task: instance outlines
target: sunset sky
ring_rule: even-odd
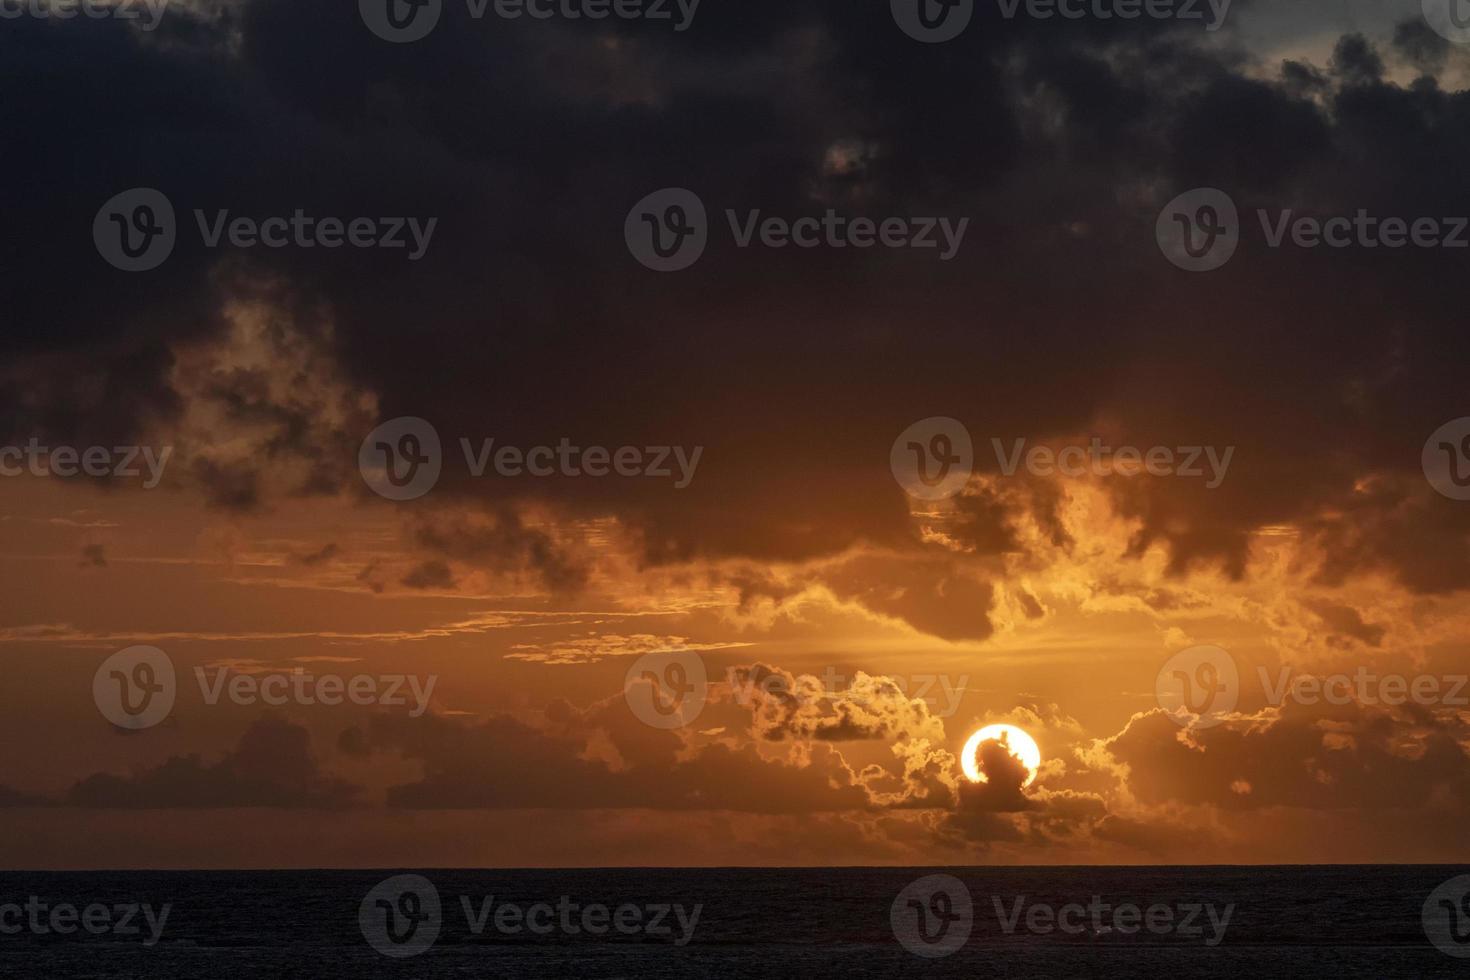
[[[1007,19],[987,0],[958,39],[922,44],[900,31],[886,2],[704,0],[687,31],[652,22],[474,19],[452,0],[430,37],[400,45],[374,37],[351,2],[174,2],[153,32],[116,20],[0,22],[7,176],[0,184],[0,446],[169,448],[156,487],[146,477],[0,475],[0,864],[13,868],[1466,862],[1470,799],[1470,509],[1425,472],[1441,426],[1470,415],[1464,288],[1470,248],[1269,247],[1256,212],[1441,220],[1470,214],[1470,50],[1435,33],[1414,2],[1235,1],[1218,31],[1193,22]],[[437,219],[428,249],[208,247],[192,213]],[[725,213],[969,219],[959,249],[740,247]],[[285,673],[433,679],[427,706],[207,703],[194,670],[258,678]],[[479,446],[680,447],[670,476],[471,474],[460,440]],[[158,188],[178,213],[178,244],[161,268],[127,273],[103,260],[91,229],[106,201],[131,188]],[[689,188],[708,210],[708,248],[690,268],[662,273],[641,265],[623,236],[634,205],[662,188]],[[128,732],[100,713],[93,682],[107,657],[138,644],[159,648],[178,671],[177,702],[162,723]],[[1164,205],[1193,188],[1221,188],[1240,210],[1239,249],[1213,272],[1176,268],[1154,235]],[[441,440],[442,475],[422,496],[385,500],[358,464],[370,432],[400,418],[426,419]],[[973,472],[939,500],[908,493],[891,463],[901,433],[934,418],[954,419],[973,440]],[[1239,670],[1238,703],[1206,725],[1170,717],[1156,692],[1170,657],[1203,645],[1224,650]],[[1199,448],[1203,476],[1007,468],[1011,447],[1088,447]],[[689,725],[655,728],[631,708],[624,680],[648,653],[702,665],[710,682]],[[1279,677],[1433,677],[1440,693],[1408,703],[1269,696]],[[980,784],[963,775],[966,738],[988,724],[1016,725],[1040,747],[1036,772],[988,742]]]

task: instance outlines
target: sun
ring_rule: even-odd
[[[1030,735],[1016,726],[1004,724],[993,724],[985,727],[973,733],[966,742],[961,755],[961,763],[965,776],[972,782],[986,783],[987,778],[978,765],[978,751],[981,743],[992,740],[1002,742],[1013,756],[1025,766],[1028,772],[1024,785],[1029,786],[1036,778],[1041,761],[1039,746]]]

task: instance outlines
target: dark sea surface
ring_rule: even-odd
[[[1442,952],[1427,939],[1422,909],[1436,888],[1470,869],[1456,866],[1322,866],[1318,867],[598,870],[466,870],[221,872],[3,872],[0,882],[0,976],[32,978],[99,978],[456,977],[475,978],[1012,977],[1311,977],[1413,978],[1470,976],[1470,961]],[[422,874],[441,902],[437,935],[410,957],[394,958],[375,951],[366,933],[385,928],[370,891],[398,874]],[[930,953],[953,946],[947,956],[931,958],[913,954],[896,938],[895,923],[912,923],[917,913],[899,893],[934,873],[959,878],[972,901],[967,940],[952,931],[933,944],[909,939]],[[146,903],[155,911],[171,905],[156,944],[140,911],[137,934],[42,934],[3,909],[8,904],[25,906],[32,896],[47,906]],[[636,907],[640,922],[663,906],[682,906],[689,929],[671,911],[662,916],[669,932],[589,935],[578,925],[588,903]],[[554,912],[575,925],[576,935],[557,926],[547,935],[496,930],[493,911],[477,936],[463,902],[473,910],[519,906],[503,916],[508,929],[536,902],[550,905],[535,921],[545,929]],[[1155,931],[1104,929],[1120,905],[1156,906]],[[1070,902],[1102,911],[1069,913],[1070,933],[1052,928],[1048,912],[1027,912],[1037,904],[1059,910]],[[1200,910],[1184,933],[1174,929],[1194,906],[1214,907],[1218,927]],[[963,917],[957,895],[934,912]],[[1021,910],[1010,933],[1001,920]]]

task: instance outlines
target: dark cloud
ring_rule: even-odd
[[[710,4],[682,35],[650,24],[468,21],[456,4],[429,40],[395,47],[372,38],[351,4],[256,0],[208,16],[172,9],[155,36],[114,21],[14,22],[0,80],[33,96],[0,107],[4,131],[33,134],[0,197],[12,233],[4,242],[7,377],[0,412],[10,430],[102,443],[176,418],[187,408],[175,374],[179,345],[219,335],[242,280],[273,282],[271,299],[300,330],[331,321],[330,361],[352,390],[377,394],[379,416],[422,415],[441,430],[449,466],[435,494],[489,503],[497,530],[483,538],[425,537],[443,560],[472,562],[509,547],[557,590],[578,588],[581,566],[504,518],[506,502],[550,501],[572,516],[619,516],[648,564],[733,555],[795,561],[863,545],[924,551],[885,460],[892,437],[921,416],[952,414],[978,438],[1085,433],[1103,419],[1131,444],[1237,446],[1228,480],[1212,491],[1185,480],[1119,480],[1113,488],[1124,514],[1140,522],[1134,552],[1162,543],[1177,573],[1204,562],[1241,575],[1252,529],[1271,523],[1323,524],[1353,508],[1372,531],[1349,538],[1321,527],[1330,572],[1384,568],[1426,592],[1470,585],[1464,545],[1470,513],[1431,498],[1418,473],[1418,446],[1439,423],[1463,413],[1463,334],[1456,250],[1267,250],[1255,226],[1255,208],[1411,217],[1470,214],[1470,193],[1452,166],[1470,137],[1466,99],[1427,76],[1400,86],[1386,65],[1432,71],[1450,55],[1418,26],[1401,26],[1390,48],[1353,34],[1324,63],[1258,71],[1249,54],[1177,23],[1005,21],[988,8],[960,41],[935,48],[903,38],[884,9],[833,2]],[[287,493],[316,495],[355,486],[356,419],[321,428],[313,411],[263,387],[261,369],[241,365],[186,393],[276,434],[245,460],[196,459],[180,466],[221,507],[260,508],[271,476],[295,463]],[[791,216],[831,207],[850,213],[970,216],[969,238],[952,263],[917,252],[736,249],[723,226],[725,208]],[[193,208],[258,217],[301,209],[316,215],[439,217],[431,251],[418,263],[393,250],[254,250],[233,258],[201,248]],[[456,458],[459,436],[519,445],[704,445],[704,460],[689,488],[636,479],[470,480]],[[716,240],[692,270],[664,276],[638,267],[622,246],[622,220],[631,203],[662,185],[693,188],[711,209]],[[1226,188],[1239,205],[1248,240],[1226,268],[1189,275],[1161,260],[1151,230],[1162,202],[1196,185]],[[101,263],[87,233],[99,204],[133,185],[164,189],[181,215],[180,246],[161,271],[129,276]],[[917,570],[901,601],[854,568],[846,594],[943,637],[980,639],[988,594],[964,575]],[[967,539],[982,555],[1013,547],[1000,503],[977,497]],[[1374,474],[1418,484],[1417,505],[1361,490]],[[919,579],[963,592],[964,601],[926,608]],[[95,96],[126,90],[126,108]]]
[[[1358,610],[1351,607],[1324,601],[1309,601],[1305,603],[1310,610],[1320,617],[1326,627],[1331,630],[1337,639],[1353,640],[1371,647],[1380,647],[1388,629],[1384,625],[1365,622]]]
[[[1396,26],[1393,38],[1393,48],[1420,72],[1428,74],[1436,73],[1444,67],[1449,58],[1452,47],[1451,42],[1436,32],[1423,19],[1413,18],[1402,22]]]
[[[54,806],[55,802],[16,790],[8,786],[0,785],[0,808],[11,808],[49,806]]]
[[[254,807],[334,808],[354,803],[360,791],[355,787],[321,771],[312,752],[307,729],[268,715],[253,723],[236,746],[216,762],[207,762],[198,755],[176,756],[156,767],[124,776],[98,772],[79,781],[65,794],[64,805],[79,807],[140,809]]]
[[[414,530],[416,544],[427,550],[496,573],[529,573],[552,593],[576,592],[587,582],[588,568],[544,531],[528,526],[513,508],[503,505],[491,513],[442,513],[420,519]],[[449,578],[443,561],[426,562],[424,569],[433,568],[435,581]]]
[[[402,578],[401,585],[415,589],[453,588],[456,584],[453,572],[445,562],[435,560],[421,563]]]
[[[684,743],[677,733],[650,728],[635,719],[620,697],[584,712],[556,702],[546,712],[553,726],[537,728],[503,715],[475,724],[426,715],[419,719],[377,716],[365,727],[345,731],[340,743],[345,752],[362,756],[392,750],[423,765],[422,779],[389,789],[387,805],[412,809],[639,808],[678,810],[729,810],[760,813],[791,813],[870,809],[873,804],[839,754],[825,745],[814,745],[809,761],[799,765],[763,759],[749,742],[738,748],[722,743],[708,743],[687,759],[678,756]],[[617,761],[587,756],[591,733],[602,732],[617,752]]]
[[[1441,815],[1446,824],[1460,825],[1470,801],[1470,758],[1462,746],[1464,724],[1412,705],[1393,710],[1359,704],[1305,706],[1288,701],[1263,719],[1245,719],[1211,728],[1184,731],[1159,710],[1135,716],[1128,726],[1106,743],[1110,754],[1128,770],[1128,789],[1143,803],[1209,804],[1229,810],[1253,810],[1278,806],[1318,809],[1418,808]]]

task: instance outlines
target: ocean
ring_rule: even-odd
[[[5,872],[0,875],[0,976],[29,978],[359,978],[370,977],[577,978],[1179,977],[1306,976],[1409,978],[1465,976],[1470,964],[1470,867],[1446,866],[463,870],[122,872]]]

